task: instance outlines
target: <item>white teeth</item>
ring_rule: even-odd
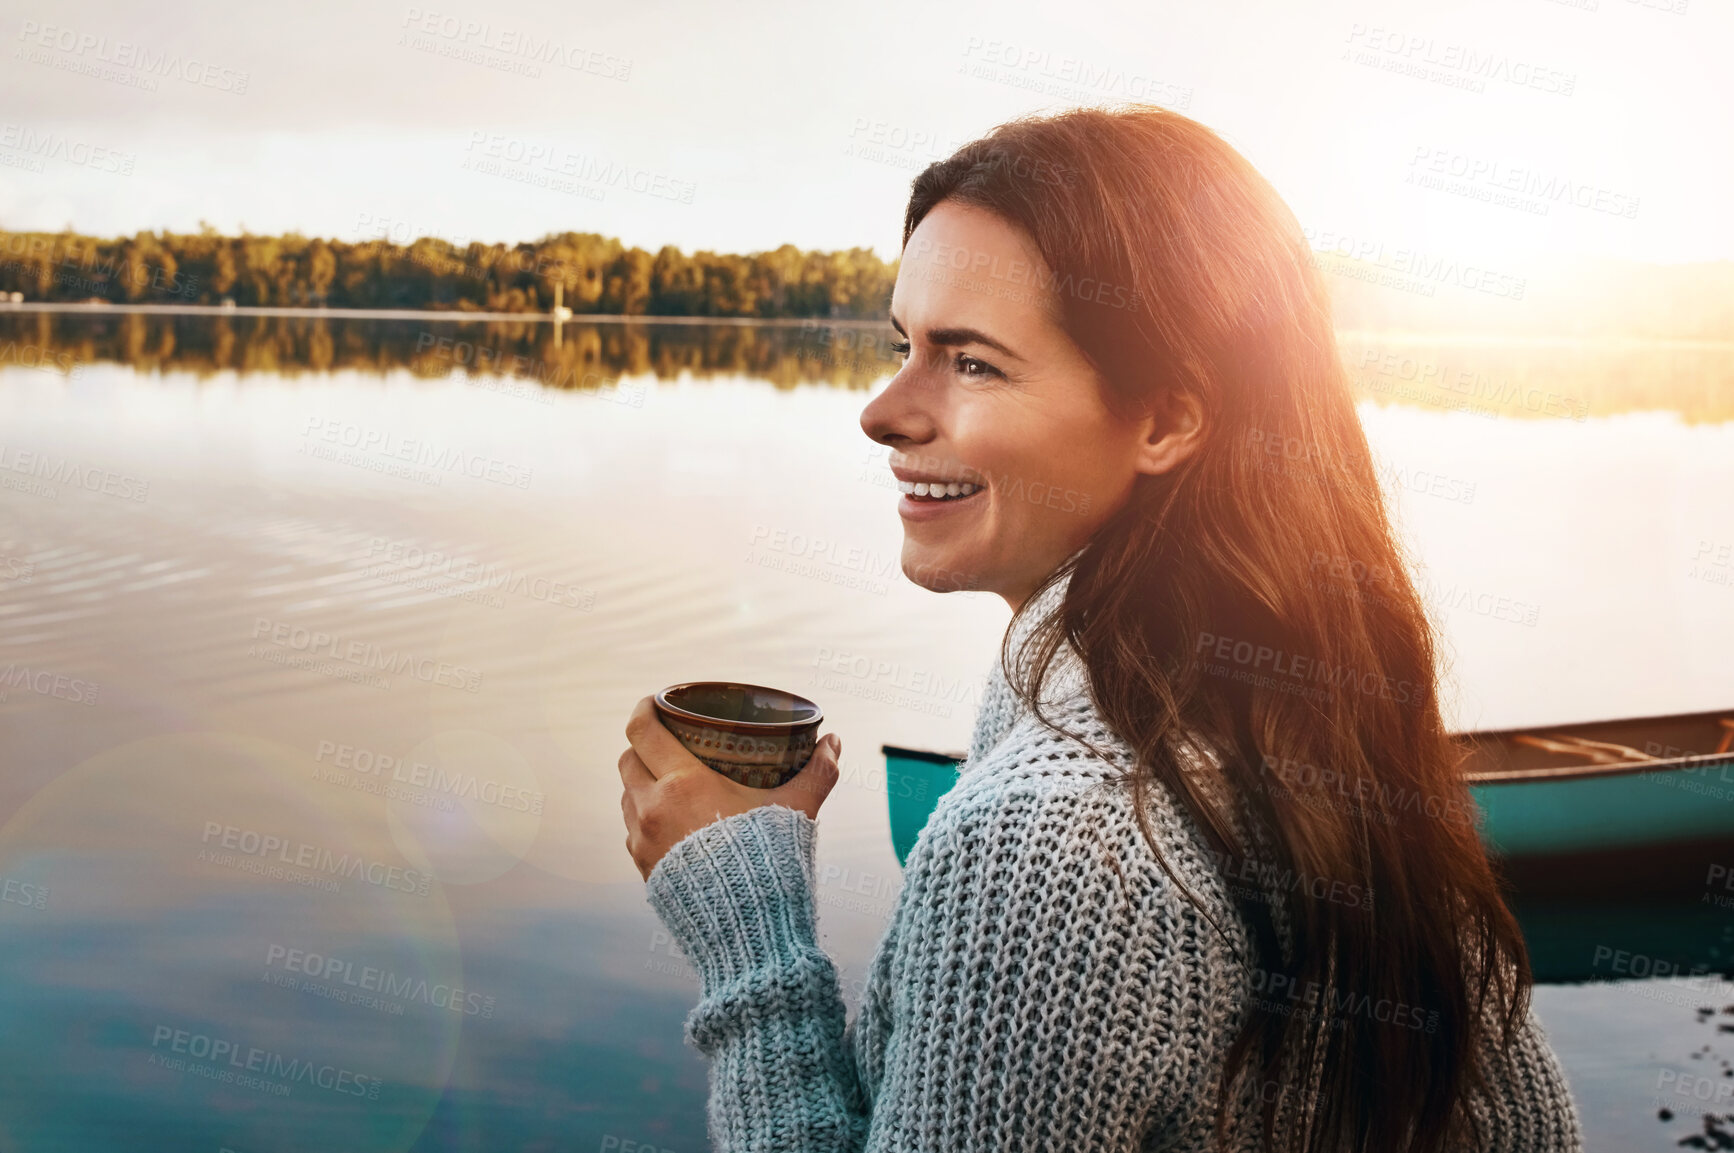
[[[982,486],[967,482],[913,482],[898,480],[897,485],[900,492],[920,497],[939,498],[955,498],[975,494]]]

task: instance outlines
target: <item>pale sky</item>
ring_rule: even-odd
[[[909,180],[921,166],[997,123],[1026,111],[1141,97],[1179,109],[1218,130],[1269,177],[1323,247],[1352,243],[1522,268],[1564,254],[1678,262],[1733,258],[1734,14],[1723,0],[1454,0],[1436,3],[1182,1],[948,4],[549,3],[544,0],[298,0],[297,4],[0,0],[0,229],[62,228],[107,235],[150,228],[290,231],[354,240],[370,234],[518,241],[565,229],[615,235],[630,244],[748,252],[790,242],[809,249],[869,246],[894,257]]]

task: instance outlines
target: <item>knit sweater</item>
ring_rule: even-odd
[[[788,806],[766,805],[721,819],[684,837],[658,862],[647,881],[647,899],[701,978],[701,999],[685,1022],[685,1039],[709,1060],[708,1125],[714,1148],[724,1153],[922,1153],[1213,1150],[1212,1127],[1224,1054],[1249,1011],[1308,1013],[1303,994],[1277,988],[1246,962],[1252,938],[1236,907],[1225,869],[1177,798],[1161,784],[1150,791],[1149,819],[1170,866],[1231,942],[1179,892],[1138,831],[1129,795],[1112,784],[1134,756],[1098,717],[1077,654],[1064,649],[1044,692],[1044,710],[1113,756],[1111,764],[1041,725],[1011,690],[998,660],[990,672],[959,781],[939,802],[907,858],[903,885],[871,960],[857,1016],[848,1024],[834,964],[816,941],[814,890],[816,821]],[[1508,1051],[1491,1043],[1481,1053],[1492,1093],[1471,1100],[1482,1151],[1582,1151],[1578,1118],[1561,1069],[1532,1010],[1518,1044]],[[1230,1150],[1256,1150],[1261,1097],[1301,1090],[1247,1076],[1230,1114]],[[1363,1007],[1390,1027],[1427,1027],[1421,1009],[1380,1004]],[[1274,918],[1287,950],[1286,918]]]

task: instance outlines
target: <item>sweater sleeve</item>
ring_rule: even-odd
[[[655,866],[647,882],[648,900],[701,977],[701,1000],[685,1021],[685,1039],[709,1060],[708,1121],[713,1148],[720,1153],[797,1150],[831,1153],[860,1150],[866,1131],[866,1105],[845,1036],[846,1013],[833,963],[816,942],[813,887],[816,823],[804,813],[781,805],[764,805],[714,822],[680,840]]]

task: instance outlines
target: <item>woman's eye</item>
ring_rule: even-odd
[[[954,366],[963,375],[971,377],[998,376],[1002,375],[997,368],[977,358],[959,353],[955,359]],[[907,357],[910,353],[912,346],[910,340],[891,342],[888,346],[894,354]]]
[[[957,361],[957,368],[967,376],[975,376],[1000,375],[997,369],[983,361],[967,355],[959,354]],[[980,371],[971,371],[972,367]]]

